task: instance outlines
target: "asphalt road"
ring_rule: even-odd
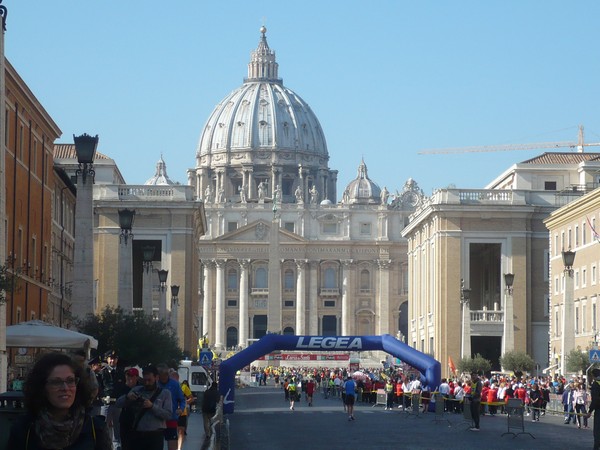
[[[578,429],[575,425],[564,425],[562,415],[544,415],[539,422],[532,423],[529,417],[524,417],[524,431],[532,434],[536,439],[527,434],[501,436],[508,431],[506,415],[486,416],[481,417],[481,432],[473,432],[468,430],[470,424],[464,421],[462,415],[448,414],[441,420],[436,421],[434,413],[421,414],[417,417],[397,409],[387,411],[381,406],[358,404],[355,410],[355,421],[348,421],[340,399],[325,399],[322,394],[315,396],[314,406],[310,407],[303,401],[296,405],[295,411],[290,411],[282,390],[269,386],[237,389],[235,413],[227,416],[230,424],[230,450],[281,449],[326,450],[343,449],[508,449],[570,449],[593,449],[592,429]],[[186,445],[185,449],[199,449],[200,447]]]

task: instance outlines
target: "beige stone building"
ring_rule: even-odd
[[[550,264],[550,278],[549,282],[550,296],[550,342],[549,349],[552,368],[566,375],[566,356],[571,351],[578,348],[586,353],[598,339],[598,296],[600,292],[600,283],[598,279],[598,267],[600,267],[600,254],[598,250],[600,223],[600,189],[595,189],[578,199],[553,212],[545,222],[549,232]],[[563,251],[573,251],[575,257],[571,268],[566,267],[563,258]],[[582,188],[586,191],[598,185],[597,180],[590,179]]]
[[[176,331],[183,349],[195,356],[198,339],[198,284],[199,262],[196,244],[205,229],[205,220],[202,202],[195,199],[192,187],[174,184],[167,175],[165,162],[162,158],[158,161],[155,174],[143,185],[127,185],[114,160],[98,152],[93,166],[96,174],[93,189],[93,294],[92,304],[83,305],[83,313],[99,313],[107,306],[120,307],[127,311],[139,310],[167,320]],[[55,164],[73,176],[78,165],[73,144],[58,144],[55,149]],[[130,233],[123,233],[119,219],[119,212],[124,210],[136,211]],[[73,272],[68,263],[63,267],[57,252],[55,266],[59,274],[61,268]],[[165,284],[159,281],[159,270],[167,271]],[[70,296],[67,283],[62,283],[66,293]],[[178,286],[177,297],[170,286]],[[72,311],[66,311],[67,318],[73,316]],[[58,206],[61,199],[55,199]],[[57,234],[61,230],[55,227]]]
[[[548,339],[549,305],[548,301],[549,265],[548,234],[543,221],[557,208],[582,194],[584,184],[595,181],[598,154],[582,153],[545,153],[535,158],[514,165],[500,175],[483,190],[443,189],[437,191],[416,210],[402,234],[408,239],[409,291],[409,319],[408,342],[419,350],[433,354],[444,365],[443,374],[447,374],[447,363],[449,356],[455,362],[462,357],[479,353],[493,362],[496,369],[500,369],[498,359],[504,352],[512,349],[525,351],[534,358],[540,371],[548,366]],[[514,274],[512,289],[507,289],[504,274]]]

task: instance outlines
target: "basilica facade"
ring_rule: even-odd
[[[199,313],[201,331],[216,348],[245,347],[267,333],[307,335],[363,335],[406,332],[407,270],[407,240],[400,235],[410,214],[423,199],[423,193],[414,180],[407,180],[403,189],[392,195],[369,178],[365,161],[357,161],[357,174],[337,198],[337,171],[330,168],[325,135],[315,114],[301,97],[283,84],[274,52],[269,48],[263,26],[258,47],[251,55],[247,77],[241,86],[225,97],[214,110],[201,133],[196,155],[196,167],[188,171],[188,178],[197,198],[203,200],[206,216],[206,231],[197,244],[201,263]]]

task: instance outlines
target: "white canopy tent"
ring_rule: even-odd
[[[76,349],[82,349],[97,348],[98,342],[94,337],[60,327],[38,320],[34,320],[6,327],[6,347],[28,347],[51,348]]]

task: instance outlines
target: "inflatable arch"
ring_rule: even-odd
[[[248,365],[262,356],[274,350],[333,351],[357,351],[382,350],[400,359],[421,372],[421,383],[434,389],[440,384],[441,372],[441,366],[439,362],[430,356],[420,352],[387,334],[379,336],[304,336],[268,334],[249,347],[221,363],[219,374],[219,390],[223,398],[223,410],[225,414],[233,414],[235,401],[235,372]]]

